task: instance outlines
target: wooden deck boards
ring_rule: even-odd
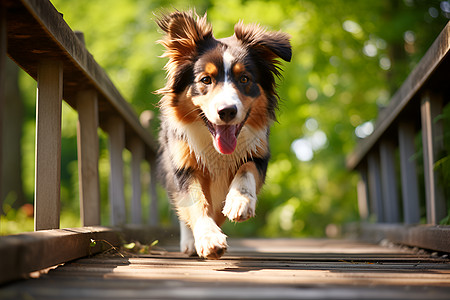
[[[31,279],[10,284],[0,288],[0,299],[450,299],[450,260],[441,257],[415,253],[409,250],[341,240],[301,239],[236,239],[230,241],[230,250],[221,260],[203,260],[196,258],[188,258],[177,252],[176,245],[166,245],[163,250],[149,255],[142,255],[123,258],[116,255],[100,255],[89,258],[79,259],[56,268],[36,279]]]

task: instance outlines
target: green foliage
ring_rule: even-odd
[[[116,0],[102,1],[80,0],[75,1],[51,0],[71,28],[84,32],[87,48],[112,79],[125,98],[129,100],[137,113],[150,109],[157,112],[156,104],[160,98],[151,93],[164,85],[165,75],[162,69],[166,61],[160,57],[164,49],[155,43],[161,36],[153,20],[154,14],[164,10],[195,8],[200,15],[207,10],[217,38],[231,35],[235,23],[241,19],[248,23],[260,23],[271,30],[282,30],[292,35],[293,57],[292,62],[284,64],[283,78],[279,80],[278,90],[282,100],[277,123],[272,127],[271,138],[272,159],[269,166],[267,182],[259,199],[256,218],[241,224],[226,224],[225,230],[228,235],[237,236],[259,235],[272,236],[323,236],[329,224],[342,224],[357,219],[356,188],[356,176],[345,169],[345,158],[353,149],[356,143],[355,128],[376,118],[379,107],[383,107],[425,52],[447,21],[440,11],[439,1],[411,0],[354,1],[332,0],[226,0],[180,1]],[[62,189],[63,209],[78,214],[78,196],[76,158],[76,114],[67,106],[64,110],[62,162]],[[33,186],[34,95],[26,96],[27,117],[24,129],[24,178],[26,193],[32,200]],[[100,172],[102,201],[102,222],[107,225],[108,215],[107,191],[109,167],[105,135],[101,134]],[[296,140],[309,145],[309,159],[298,160],[292,146]],[[163,198],[160,211],[165,224],[171,222],[167,200]],[[36,85],[23,78],[22,86],[33,93]],[[71,225],[76,225],[76,218],[68,218]],[[433,9],[438,11],[438,17],[431,13]],[[441,161],[442,165],[448,164],[448,159]]]

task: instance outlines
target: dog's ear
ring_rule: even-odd
[[[163,94],[183,91],[192,79],[192,63],[199,50],[204,44],[213,39],[212,30],[211,26],[206,22],[206,12],[203,17],[199,17],[194,11],[183,12],[177,11],[172,13],[163,15],[157,18],[156,22],[161,29],[166,33],[163,39],[158,42],[167,49],[162,56],[170,58],[165,67],[168,72],[168,79],[165,87],[155,92],[159,94]]]
[[[201,43],[211,38],[212,38],[212,29],[206,20],[206,12],[203,17],[199,17],[194,11],[183,12],[178,11],[159,17],[156,21],[158,25],[166,34],[165,38],[163,40],[159,41],[167,50],[164,56],[176,59],[186,59],[191,57],[195,54],[198,47]]]
[[[256,53],[262,56],[265,60],[272,61],[277,58],[280,58],[288,62],[291,60],[292,54],[291,46],[289,41],[290,37],[289,35],[282,32],[274,32],[268,31],[256,24],[245,25],[241,22],[236,24],[234,29],[236,38],[256,51]]]

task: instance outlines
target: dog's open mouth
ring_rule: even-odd
[[[218,151],[223,154],[229,154],[233,153],[237,145],[237,139],[240,132],[246,120],[239,124],[231,125],[217,125],[212,123],[204,116],[204,120],[208,129],[212,135],[214,139],[215,146]]]

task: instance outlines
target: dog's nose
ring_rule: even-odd
[[[235,118],[237,114],[237,106],[235,105],[230,105],[228,106],[220,106],[218,109],[218,113],[221,120],[225,122],[229,122]]]

